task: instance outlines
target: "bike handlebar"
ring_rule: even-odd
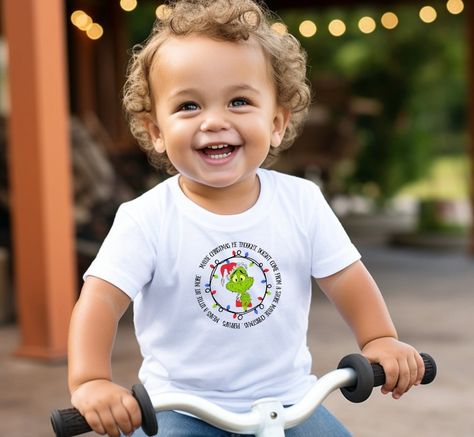
[[[357,381],[355,385],[341,388],[343,395],[350,401],[356,403],[365,401],[370,395],[374,387],[380,386],[385,383],[385,373],[383,367],[379,364],[370,364],[366,358],[359,354],[351,354],[343,358],[340,362],[338,368],[342,368],[349,367],[354,369],[357,374]],[[436,364],[433,358],[429,355],[425,353],[419,353],[423,359],[425,368],[424,375],[420,384],[427,384],[433,381],[437,372]]]
[[[54,431],[57,437],[70,437],[91,431],[91,428],[84,417],[80,413],[76,408],[69,408],[68,409],[54,410],[51,415],[51,423]],[[134,384],[131,391],[137,401],[142,415],[142,422],[141,426],[146,435],[151,436],[157,435],[158,427],[153,405],[145,388],[142,384]]]
[[[270,414],[272,420],[276,418],[277,412],[266,410],[262,405],[269,404],[273,407],[278,407],[278,400],[266,399],[255,402],[251,411],[247,413],[233,413],[199,397],[192,395],[176,393],[169,393],[161,395],[158,401],[153,405],[144,387],[140,384],[135,384],[131,390],[139,405],[142,415],[142,428],[146,435],[151,436],[156,435],[158,428],[155,411],[176,410],[184,411],[194,415],[215,426],[230,432],[245,433],[254,433],[260,429],[266,413]],[[303,398],[296,404],[284,409],[282,423],[285,429],[293,427],[307,419],[331,392],[339,388],[347,399],[352,402],[363,402],[370,396],[372,389],[385,383],[385,374],[381,365],[377,364],[370,364],[366,358],[359,354],[352,354],[343,358],[340,362],[337,370],[328,373],[317,380],[315,384]],[[51,421],[56,437],[71,437],[92,430],[82,415],[74,408],[60,410],[54,410],[51,416]],[[436,364],[433,358],[427,354],[421,353],[426,368],[421,384],[427,384],[433,381],[437,372]]]

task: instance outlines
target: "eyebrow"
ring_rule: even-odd
[[[229,88],[230,91],[249,91],[258,94],[260,94],[260,91],[256,88],[250,85],[246,84],[239,84]]]
[[[245,91],[250,92],[256,94],[261,94],[259,90],[251,85],[247,84],[239,84],[235,85],[232,85],[226,89],[230,92],[241,92]],[[181,89],[173,93],[171,97],[174,98],[178,98],[183,95],[194,94],[199,94],[200,91],[194,88],[184,88],[186,89]]]

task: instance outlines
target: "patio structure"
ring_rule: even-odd
[[[17,354],[23,356],[51,361],[65,357],[67,329],[70,313],[77,296],[75,272],[74,235],[73,228],[71,166],[68,130],[68,102],[64,19],[67,5],[63,0],[50,0],[46,3],[33,0],[0,0],[4,31],[9,45],[9,66],[11,111],[9,119],[9,156],[15,276],[14,280],[21,339]],[[474,211],[474,79],[471,73],[469,90],[470,113],[469,117],[471,169],[471,200]],[[283,0],[270,2],[272,8],[307,6],[320,7],[337,4],[352,6],[363,3],[355,0],[326,1]],[[79,90],[92,86],[91,71],[87,66],[87,57],[91,55],[91,47],[84,41],[80,47],[85,62],[76,68],[81,68]],[[470,68],[474,71],[474,4],[466,2],[469,26]],[[85,112],[98,104],[90,99],[93,94],[84,94],[79,91],[77,106]],[[116,122],[120,106],[109,105],[110,119],[106,122],[111,126],[119,126]],[[120,25],[120,16],[112,12],[110,18],[117,29]],[[109,89],[98,90],[104,94],[105,101],[114,101]],[[124,72],[111,69],[107,73],[111,79]],[[469,248],[474,255],[474,224]],[[115,134],[119,139],[122,131],[117,127]],[[124,42],[115,40],[114,47]]]

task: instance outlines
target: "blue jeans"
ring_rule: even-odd
[[[236,434],[220,430],[199,419],[171,411],[164,411],[157,413],[159,431],[156,437],[249,437],[248,435]],[[337,419],[323,406],[319,406],[310,418],[303,423],[291,429],[285,430],[285,437],[348,437],[351,435]],[[140,428],[133,435],[133,437],[147,437]]]

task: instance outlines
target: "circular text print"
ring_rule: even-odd
[[[195,275],[195,292],[198,303],[209,319],[225,327],[236,329],[248,328],[258,325],[271,315],[278,303],[281,295],[281,276],[277,264],[267,252],[253,244],[242,242],[235,242],[222,245],[212,250],[203,260],[199,268],[208,270],[206,275]]]

